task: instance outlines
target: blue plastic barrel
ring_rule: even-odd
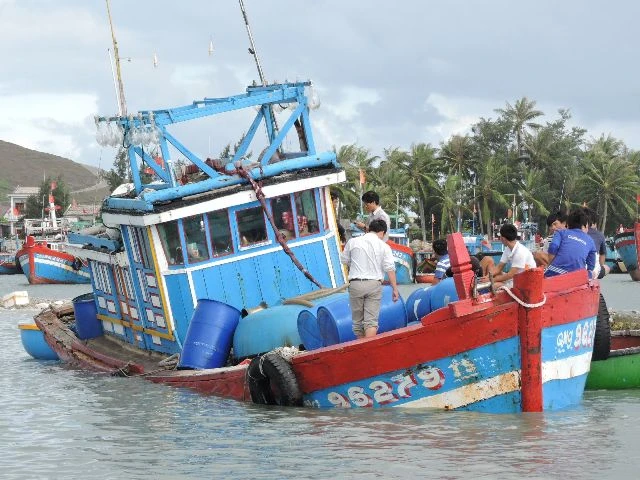
[[[306,350],[314,350],[324,346],[317,320],[317,307],[312,310],[305,309],[300,312],[297,319],[297,329],[302,342]]]
[[[298,314],[297,324],[298,332],[302,342],[306,350],[313,350],[325,346],[322,337],[317,320],[318,309],[338,301],[348,304],[348,292],[342,292],[319,298],[311,301],[314,307],[307,307]]]
[[[318,308],[317,318],[320,331],[324,345],[328,346],[341,343],[352,340],[356,338],[353,332],[352,316],[348,298],[339,300]],[[378,323],[378,333],[382,333],[401,328],[407,325],[407,316],[405,308],[405,304],[401,296],[397,302],[392,302],[392,289],[389,285],[383,287],[381,305]]]
[[[241,315],[240,311],[229,305],[215,300],[199,299],[189,325],[178,365],[182,369],[201,369],[218,368],[225,365],[230,352],[233,336]]]
[[[429,286],[415,290],[407,297],[406,304],[407,318],[409,324],[417,322],[425,315],[431,312],[430,300],[432,291],[432,287],[430,284]]]
[[[89,339],[103,335],[103,328],[102,323],[97,317],[97,308],[94,299],[93,293],[88,293],[76,297],[72,300],[75,318],[76,328],[77,335],[79,339]]]

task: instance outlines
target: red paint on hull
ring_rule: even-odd
[[[28,236],[23,246],[16,254],[16,257],[20,262],[23,257],[28,256],[29,268],[29,274],[27,278],[30,284],[73,284],[76,282],[64,282],[38,276],[35,274],[36,270],[35,265],[35,255],[38,254],[45,255],[63,260],[72,264],[76,260],[74,256],[67,253],[53,250],[49,248],[45,242],[37,242],[34,237]]]

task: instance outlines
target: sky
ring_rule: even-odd
[[[588,139],[609,134],[640,150],[640,92],[637,30],[640,2],[579,0],[516,2],[504,0],[390,1],[374,0],[244,0],[259,57],[268,81],[311,80],[322,105],[311,113],[316,145],[320,151],[355,143],[380,156],[386,148],[408,148],[414,143],[425,142],[437,145],[454,134],[465,134],[479,118],[496,118],[495,110],[524,96],[537,102],[537,108],[546,113],[541,122],[557,120],[559,108],[571,110],[573,124],[586,128]],[[0,0],[0,139],[109,170],[116,150],[98,146],[94,115],[115,115],[117,108],[109,51],[112,47],[105,0]],[[111,11],[122,64],[122,76],[128,112],[182,106],[204,97],[223,97],[242,93],[258,76],[237,0],[111,0]],[[180,125],[173,133],[199,156],[215,156],[229,143],[235,143],[252,121],[249,111],[213,124]],[[207,52],[211,41],[215,50]]]

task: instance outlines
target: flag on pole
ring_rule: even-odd
[[[435,216],[432,212],[431,219],[432,223],[435,223]]]
[[[366,183],[366,179],[364,170],[360,169],[359,170],[359,183],[362,185]]]
[[[57,187],[57,182],[53,181],[52,181],[50,185],[50,187],[52,191],[56,189]]]
[[[638,204],[639,203],[640,205],[640,193],[638,193],[636,199]]]

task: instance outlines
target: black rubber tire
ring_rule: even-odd
[[[592,361],[604,360],[608,358],[610,353],[611,336],[610,327],[610,317],[606,303],[602,293],[600,294],[598,317],[597,318]]]
[[[290,364],[280,356],[273,353],[268,353],[263,355],[256,357],[251,361],[247,370],[247,378],[252,401],[257,404],[287,406],[298,406],[302,405],[302,395],[296,378]]]
[[[77,271],[79,271],[82,267],[82,261],[80,258],[76,257],[75,257],[73,261],[72,268]]]

